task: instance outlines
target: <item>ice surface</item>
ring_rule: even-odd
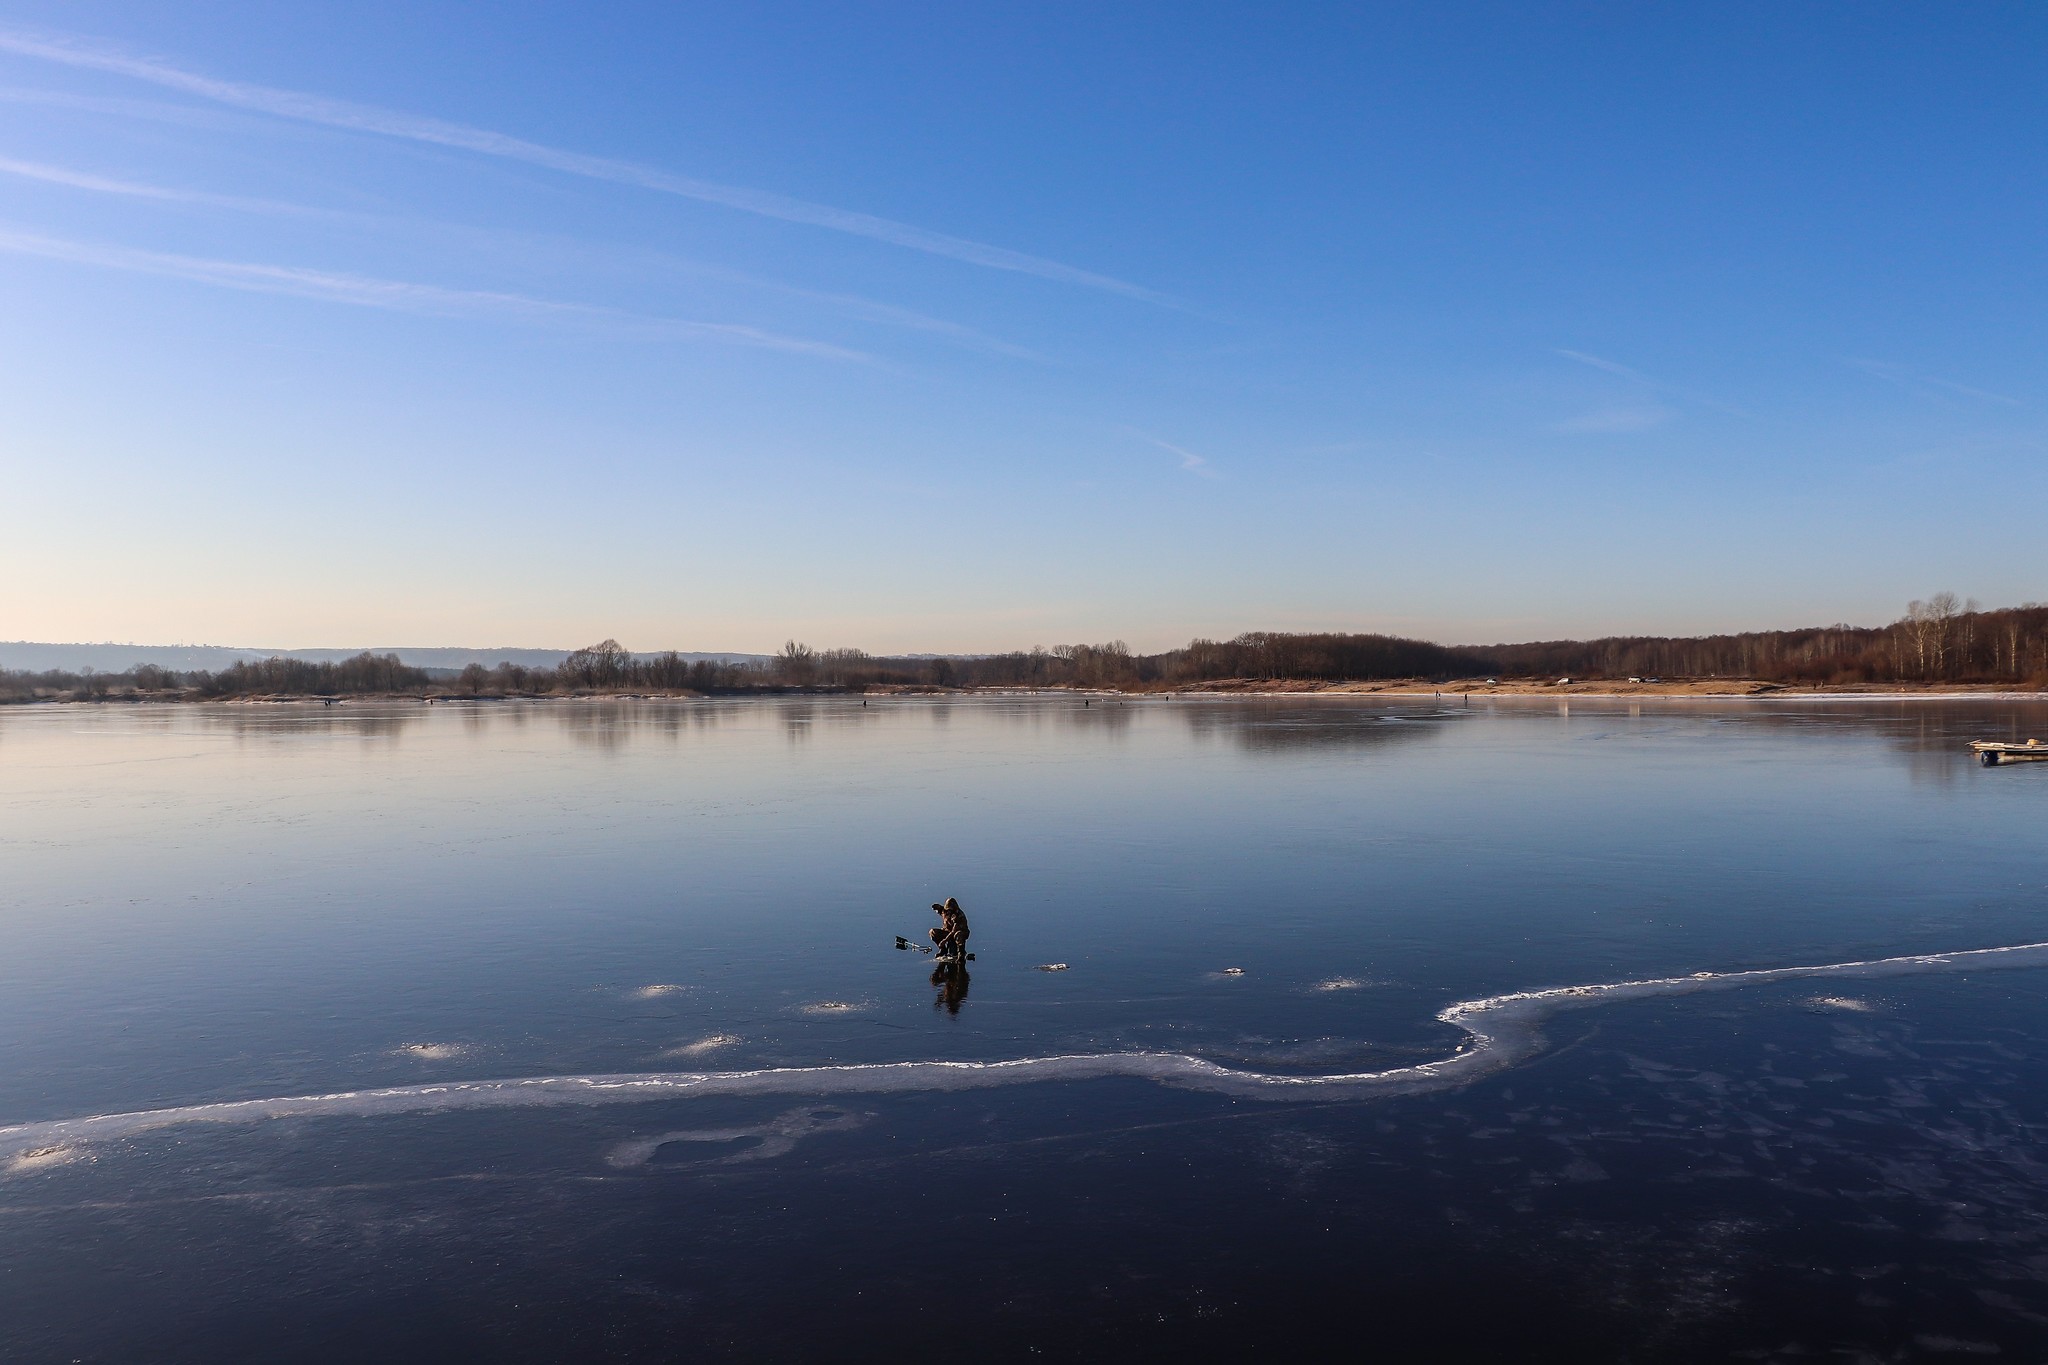
[[[1182,1053],[1145,1051],[1036,1057],[997,1061],[934,1061],[774,1068],[738,1071],[546,1076],[409,1085],[312,1095],[233,1101],[27,1123],[0,1128],[0,1160],[9,1172],[36,1169],[50,1153],[181,1125],[255,1123],[271,1119],[337,1116],[373,1116],[511,1107],[593,1105],[715,1095],[831,1095],[976,1089],[1039,1082],[1124,1077],[1248,1098],[1271,1100],[1416,1094],[1451,1089],[1524,1062],[1546,1050],[1542,1023],[1561,1011],[1807,979],[1867,979],[2048,966],[2048,942],[1959,952],[1550,988],[1455,1003],[1437,1016],[1469,1036],[1451,1055],[1428,1062],[1368,1072],[1288,1075],[1231,1067]],[[837,1001],[809,1008],[849,1008]]]

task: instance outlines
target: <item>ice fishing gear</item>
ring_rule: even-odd
[[[898,934],[895,938],[894,946],[898,950],[912,950],[928,954],[934,952],[933,946],[913,942]],[[936,960],[940,962],[951,963],[976,960],[976,954],[969,952],[963,958],[958,954],[940,954]]]

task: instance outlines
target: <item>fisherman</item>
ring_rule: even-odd
[[[934,903],[932,909],[941,919],[940,925],[929,931],[938,959],[952,958],[965,961],[966,947],[970,932],[967,920],[956,899],[950,897],[942,904]]]

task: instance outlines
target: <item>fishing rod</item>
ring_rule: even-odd
[[[905,936],[897,935],[895,939],[895,948],[899,950],[912,950],[928,954],[934,952],[934,946],[911,942]],[[970,952],[965,954],[962,960],[969,961],[976,960],[976,955]],[[956,960],[951,957],[945,960]]]

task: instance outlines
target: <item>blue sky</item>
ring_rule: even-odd
[[[1254,628],[1377,629],[1459,642],[1883,620],[1943,587],[1997,604],[2048,597],[2036,510],[2048,494],[2042,375],[2048,199],[2048,10],[2020,5],[441,5],[0,2],[0,638],[571,646],[610,634],[637,648],[769,650],[791,635],[821,646],[962,651],[1120,637],[1147,649]]]

